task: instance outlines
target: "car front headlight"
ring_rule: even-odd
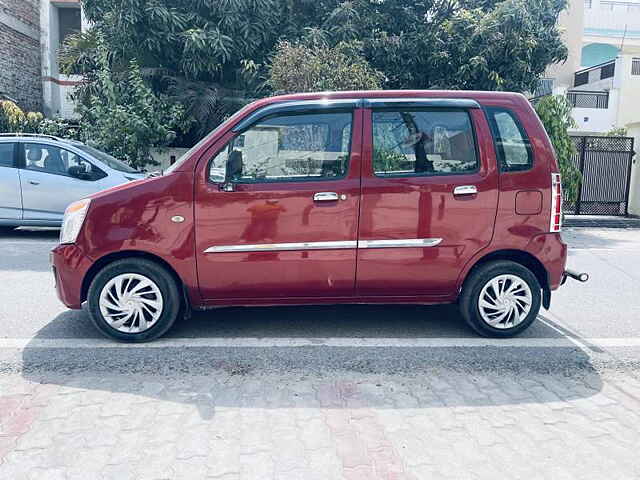
[[[60,234],[60,244],[67,244],[75,242],[83,224],[90,204],[90,199],[83,199],[69,205],[65,211]]]

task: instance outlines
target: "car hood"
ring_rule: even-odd
[[[139,189],[149,182],[156,180],[162,177],[151,178],[147,178],[143,175],[140,175],[140,177],[135,179],[100,191],[87,196],[87,198],[96,199],[108,196],[114,193],[128,190],[127,194],[135,195]],[[132,178],[134,175],[138,176],[138,174],[132,174]]]

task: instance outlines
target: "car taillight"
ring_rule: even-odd
[[[551,209],[550,232],[560,232],[562,225],[562,205],[563,197],[562,192],[561,175],[558,173],[551,173]]]

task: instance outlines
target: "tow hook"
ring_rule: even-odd
[[[565,283],[567,278],[571,278],[578,281],[583,283],[588,281],[589,279],[589,274],[585,273],[576,272],[572,270],[568,269],[564,271],[562,280],[561,284]]]

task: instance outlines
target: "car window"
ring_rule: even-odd
[[[74,146],[103,162],[109,167],[116,170],[126,173],[140,173],[139,171],[120,160],[102,151],[88,145],[80,144]]]
[[[0,143],[0,167],[14,167],[14,143]]]
[[[25,169],[33,171],[68,176],[85,180],[97,180],[107,175],[98,168],[80,156],[68,150],[54,146],[45,144],[24,143],[25,157]]]
[[[524,130],[513,113],[506,109],[491,107],[487,109],[489,117],[489,121],[495,141],[498,159],[502,171],[519,171],[526,170],[532,167],[533,161],[533,157],[529,139]]]
[[[406,110],[383,110],[373,112],[373,166],[375,175],[382,176],[442,175],[468,173],[478,170],[478,163],[470,115],[464,110],[422,110],[418,111]]]
[[[328,180],[345,177],[348,167],[352,113],[315,113],[273,116],[262,120],[234,138],[212,159],[209,169],[210,181],[219,182],[224,181],[226,168],[230,169],[228,178],[237,183],[256,183],[285,181]]]

